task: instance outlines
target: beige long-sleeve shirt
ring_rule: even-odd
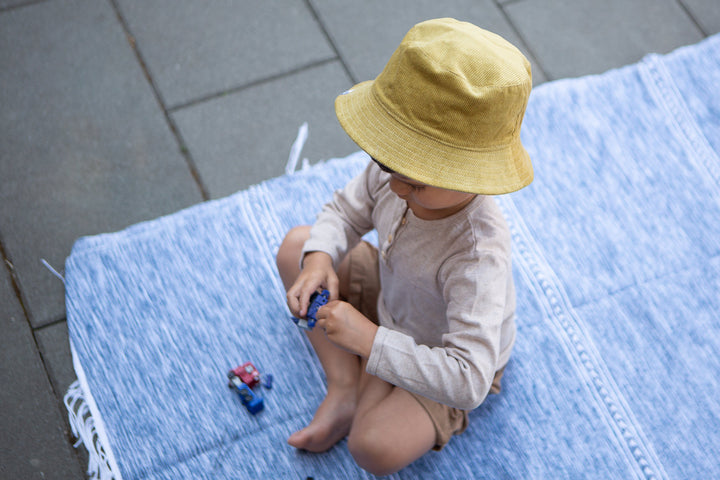
[[[507,364],[515,337],[515,293],[511,268],[510,234],[503,216],[493,198],[479,195],[462,210],[446,218],[428,221],[416,217],[406,204],[389,189],[389,176],[371,162],[365,170],[334,195],[333,200],[322,208],[303,252],[320,251],[328,253],[336,266],[365,233],[375,228],[379,239],[381,292],[378,301],[378,314],[380,323],[367,364],[367,372],[400,387],[453,407],[469,410],[478,406],[487,396],[496,371]]]

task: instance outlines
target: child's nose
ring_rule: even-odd
[[[391,190],[397,195],[401,197],[408,195],[412,189],[411,185],[400,180],[396,178],[392,177],[389,185]]]

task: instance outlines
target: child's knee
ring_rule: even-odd
[[[358,465],[365,470],[377,476],[383,476],[396,472],[401,466],[397,465],[396,457],[393,453],[393,447],[385,442],[382,434],[376,429],[356,428],[354,427],[348,438],[348,449]]]
[[[279,267],[289,264],[297,264],[305,242],[309,238],[310,228],[309,226],[304,225],[292,228],[286,235],[278,250],[276,257],[276,262]]]

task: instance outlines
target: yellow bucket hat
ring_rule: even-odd
[[[463,192],[493,195],[519,190],[533,181],[532,161],[520,141],[520,129],[532,85],[530,64],[518,49],[501,37],[469,23],[446,18],[431,20],[417,24],[408,32],[376,80],[361,83],[336,98],[335,109],[340,123],[350,137],[371,156],[387,167],[414,180],[434,186]]]

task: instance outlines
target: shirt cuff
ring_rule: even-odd
[[[375,336],[366,367],[366,372],[372,375],[376,376],[380,365],[386,338],[390,331],[390,330],[385,327],[379,326]]]
[[[299,262],[300,270],[304,269],[303,268],[303,262],[306,254],[318,251],[326,253],[331,257],[333,266],[336,270],[339,265],[338,259],[333,253],[333,248],[329,245],[317,240],[310,238],[305,243],[302,250]]]

